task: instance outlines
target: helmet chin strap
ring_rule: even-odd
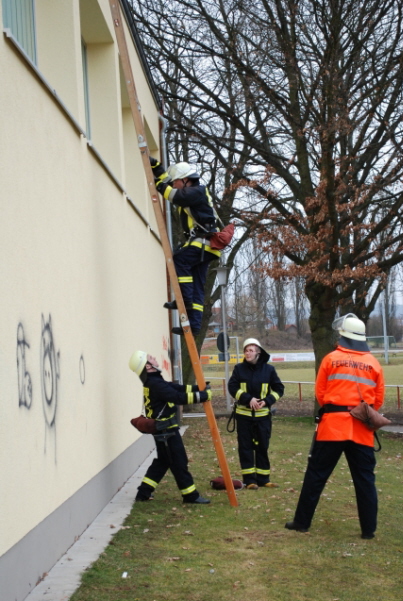
[[[153,365],[149,362],[147,362],[148,367],[149,366],[156,371],[160,373],[163,371],[160,368]]]

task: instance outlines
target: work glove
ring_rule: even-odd
[[[210,389],[208,390],[200,391],[199,393],[195,393],[199,395],[199,402],[204,403],[202,402],[211,401],[212,399],[212,393]]]
[[[196,384],[194,385],[192,385],[192,392],[199,392],[200,390],[199,386]],[[210,382],[206,382],[205,388],[202,390],[209,390],[211,389]]]
[[[168,184],[161,181],[160,181],[156,184],[156,188],[159,193],[163,196],[165,197],[164,194],[167,188],[170,187]]]
[[[169,179],[167,174],[162,164],[156,159],[150,156],[149,158],[153,173],[155,181],[157,181],[161,179]]]
[[[193,384],[192,386],[191,384],[191,391],[193,392],[197,392],[201,390],[197,384]],[[204,389],[203,387],[203,390],[210,389],[210,382],[206,382],[206,385]]]

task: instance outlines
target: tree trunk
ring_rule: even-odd
[[[333,350],[337,339],[337,335],[332,328],[332,324],[335,318],[336,312],[336,305],[334,298],[333,291],[326,287],[319,284],[308,284],[306,287],[306,293],[311,305],[309,320],[315,354],[315,372],[317,373],[323,357]]]
[[[309,321],[315,355],[315,374],[317,374],[321,363],[324,356],[334,350],[335,344],[338,336],[332,328],[332,324],[336,314],[336,306],[333,291],[320,284],[316,283],[314,284],[307,284],[306,289],[306,293],[311,305]],[[315,399],[314,414],[316,415],[319,408],[316,398]]]

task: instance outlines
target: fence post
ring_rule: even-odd
[[[300,382],[298,383],[299,389],[299,399],[301,403],[302,401],[302,387]]]
[[[397,388],[397,394],[398,406],[398,410],[400,410],[400,389],[398,385]]]

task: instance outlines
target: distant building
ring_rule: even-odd
[[[298,332],[297,328],[294,324],[290,324],[285,326],[285,332],[289,335],[297,337],[298,336]]]
[[[222,323],[221,306],[217,307],[212,307],[212,316],[210,321],[208,327],[209,332],[219,333],[222,329]],[[227,315],[227,322],[226,320],[227,332],[229,333],[233,330],[235,322],[234,319]]]

